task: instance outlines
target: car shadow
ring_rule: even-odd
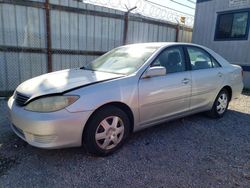
[[[201,113],[178,119],[163,123],[150,127],[144,129],[140,131],[133,133],[128,140],[124,147],[119,150],[121,151],[128,146],[128,148],[134,145],[149,145],[151,140],[155,138],[158,134],[161,136],[165,133],[165,136],[178,133],[178,131],[183,132],[183,131],[191,128],[187,126],[197,127],[198,126],[203,126],[207,127],[207,125],[217,126],[224,123],[236,118],[250,123],[250,115],[245,113],[240,112],[229,109],[227,114],[223,118],[219,119],[212,119],[206,116],[205,114]],[[82,155],[82,157],[86,156],[91,157],[91,155],[87,154],[85,149],[82,147],[69,148],[48,150],[49,149],[42,149],[31,146],[24,141],[18,137],[13,133],[9,133],[9,138],[4,140],[0,144],[0,153],[15,153],[15,151],[19,153],[22,149],[22,152],[26,152],[25,150],[29,151],[30,155],[34,154],[39,155],[45,156],[56,155],[59,153],[64,157],[72,155]],[[119,155],[119,151],[115,153],[112,156]],[[101,158],[99,157],[93,157],[94,158]],[[11,152],[9,151],[14,150]]]
[[[242,92],[242,95],[249,96],[250,96],[250,91],[246,91]]]
[[[87,154],[83,147],[61,149],[49,150],[36,148],[27,144],[13,133],[9,133],[9,138],[4,140],[0,143],[0,160],[3,161],[0,165],[0,177],[4,174],[12,173],[17,169],[36,169],[37,173],[41,173],[48,169],[68,170],[72,173],[76,173],[78,166],[86,171],[90,171],[97,167],[105,171],[111,171],[107,167],[109,164],[118,165],[126,169],[132,161],[139,169],[143,169],[143,164],[147,164],[151,167],[155,166],[160,169],[160,166],[174,170],[176,165],[184,169],[193,168],[211,168],[211,160],[217,160],[216,155],[227,155],[222,152],[229,153],[233,153],[236,147],[230,147],[230,145],[240,144],[243,149],[239,150],[237,145],[237,151],[242,156],[246,156],[249,151],[245,149],[244,143],[250,139],[249,133],[250,115],[245,113],[232,110],[228,110],[224,117],[220,119],[210,119],[202,113],[175,120],[144,129],[131,135],[127,142],[120,150],[113,154],[106,157],[97,157]],[[233,159],[228,160],[233,162]]]

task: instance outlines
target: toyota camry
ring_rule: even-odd
[[[229,63],[222,57],[210,49],[199,45],[182,43],[144,43],[123,46],[116,48],[79,68],[63,70],[42,75],[26,81],[19,85],[8,102],[9,114],[12,129],[18,136],[31,145],[41,148],[59,148],[79,146],[83,145],[89,153],[102,156],[113,153],[123,145],[131,133],[153,125],[200,112],[206,112],[210,117],[221,118],[227,111],[229,102],[239,96],[243,87],[241,67]]]

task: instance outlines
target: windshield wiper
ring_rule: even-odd
[[[83,66],[81,67],[80,68],[80,69],[85,70],[95,71],[92,69],[88,68],[84,66]]]
[[[84,67],[86,66],[81,66],[83,67],[79,67],[81,68],[79,69],[92,71],[103,72],[108,73],[117,74],[125,76],[127,74],[122,73],[112,72],[100,70],[96,70],[88,68]]]
[[[79,68],[85,70],[86,70],[86,67],[82,66],[82,67]]]

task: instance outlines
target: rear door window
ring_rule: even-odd
[[[187,47],[187,50],[189,57],[192,69],[193,70],[209,69],[212,68],[220,67],[219,63],[206,52],[204,50],[197,47]]]

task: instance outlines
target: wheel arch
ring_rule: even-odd
[[[228,85],[225,86],[220,90],[225,89],[228,91],[229,95],[229,101],[231,101],[232,97],[232,88]]]
[[[122,110],[127,114],[130,121],[130,133],[132,133],[134,129],[134,115],[130,107],[124,103],[120,102],[108,102],[110,103],[106,103],[100,106],[95,110],[92,113],[88,119],[85,125],[86,128],[86,126],[89,122],[95,115],[97,112],[101,110],[107,106],[114,106]],[[86,130],[84,127],[83,132],[82,136],[83,134],[84,136],[84,131]]]

